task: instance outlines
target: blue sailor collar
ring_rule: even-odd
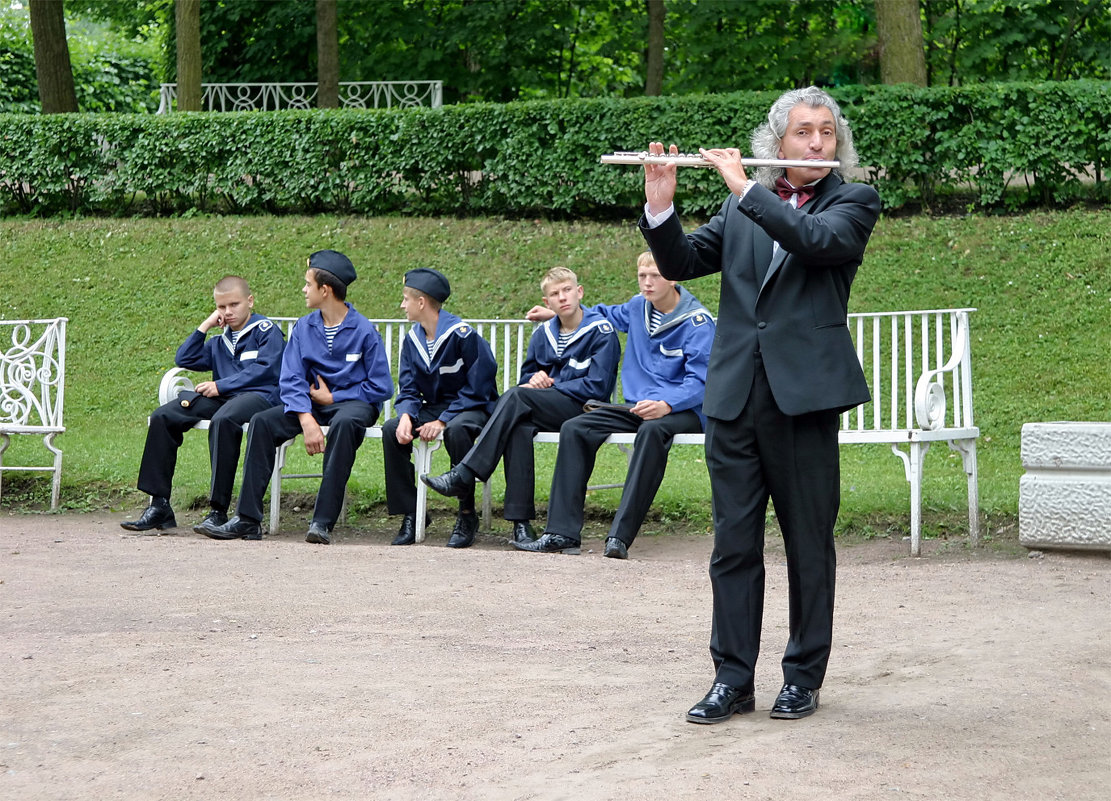
[[[472,330],[471,326],[455,315],[441,309],[438,317],[435,338],[430,354],[427,346],[423,328],[420,323],[414,323],[408,332],[408,336],[416,347],[417,352],[427,367],[431,365],[441,349],[453,334],[468,336]]]

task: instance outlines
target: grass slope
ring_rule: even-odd
[[[156,402],[158,380],[188,332],[209,313],[213,283],[228,272],[248,277],[262,313],[297,316],[305,312],[300,292],[306,255],[329,246],[351,255],[360,273],[349,298],[367,316],[397,317],[402,272],[419,265],[441,268],[453,281],[449,308],[465,317],[517,317],[539,299],[538,278],[551,265],[575,268],[586,288],[586,302],[622,302],[635,291],[634,261],[644,244],[631,221],[622,224],[429,218],[239,217],[0,222],[0,319],[69,316],[63,504],[68,508],[129,506],[142,502],[133,488],[148,413]],[[979,448],[982,509],[1003,521],[1017,513],[1020,429],[1026,420],[1108,420],[1111,378],[1104,362],[1111,339],[1110,215],[1104,210],[1072,210],[1015,216],[905,217],[880,219],[854,287],[850,311],[972,306],[975,410],[982,437]],[[909,509],[901,462],[884,446],[843,448],[842,530],[883,533],[907,529]],[[658,518],[645,525],[649,531],[681,518],[696,526],[709,526],[708,482],[698,449],[677,448],[657,501]],[[964,527],[965,487],[958,457],[937,447],[927,456],[924,487],[925,531],[933,535]],[[191,434],[181,452],[174,502],[180,506],[203,504],[207,490],[207,453],[202,436]],[[379,445],[368,440],[352,480],[352,510],[366,514],[384,499]],[[48,480],[8,473],[2,501],[10,508],[39,507],[48,496]],[[603,449],[594,481],[620,480],[624,458],[614,449]],[[4,458],[15,465],[39,458],[40,442],[19,437]],[[545,500],[554,450],[543,446],[538,457],[538,499]],[[710,276],[687,286],[716,312],[718,280]],[[590,506],[603,516],[617,504],[618,492],[593,491]]]

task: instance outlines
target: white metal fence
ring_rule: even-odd
[[[316,82],[289,83],[202,83],[202,111],[266,111],[315,108],[318,86]],[[381,108],[425,106],[436,108],[442,106],[442,81],[380,81],[376,82],[340,82],[339,87],[339,103],[341,108]],[[162,83],[160,89],[160,103],[157,114],[170,113],[176,109],[177,83]]]

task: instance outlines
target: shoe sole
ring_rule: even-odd
[[[539,550],[527,547],[532,542],[536,542],[536,539],[528,543],[516,541],[512,542],[513,546],[519,550],[529,552],[549,554],[581,555],[581,548],[580,546],[549,550]]]
[[[815,713],[820,705],[816,697],[813,708],[799,712],[780,712],[773,709],[770,713],[770,717],[774,719],[782,719],[793,720],[807,717]]]
[[[693,716],[688,712],[685,718],[687,722],[698,724],[714,724],[727,721],[735,715],[750,713],[755,711],[755,699],[743,702],[737,707],[736,707],[726,715],[712,718]]]
[[[123,529],[130,531],[142,533],[155,530],[160,531],[177,527],[176,519],[172,518],[170,520],[155,526],[140,527],[123,523],[120,524]]]
[[[330,538],[315,534],[308,534],[305,539],[306,543],[330,545]]]
[[[783,719],[792,720],[804,718],[814,714],[817,710],[817,705],[813,708],[802,712],[778,712],[774,710],[770,712],[770,717],[774,719]]]

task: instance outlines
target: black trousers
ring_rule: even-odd
[[[151,415],[137,482],[137,489],[152,496],[169,498],[176,465],[178,448],[182,445],[185,432],[202,420],[211,420],[208,435],[211,468],[210,501],[212,508],[226,511],[231,501],[235,474],[239,461],[244,424],[255,414],[266,409],[271,405],[261,393],[248,392],[230,398],[197,396],[188,407],[182,407],[177,399],[159,407]]]
[[[405,445],[398,443],[395,433],[400,419],[394,416],[383,424],[382,437],[387,506],[388,514],[415,514],[417,497],[414,468],[411,457],[413,450],[412,443]],[[473,445],[489,416],[484,410],[467,410],[454,417],[447,424],[441,436],[453,467],[461,461]],[[419,412],[414,423],[414,430],[420,426],[437,419],[444,407],[424,407]],[[459,507],[461,511],[475,511],[474,491],[460,499]]]
[[[713,621],[710,648],[718,682],[740,687],[752,686],[759,651],[765,580],[763,554],[766,505],[770,496],[784,537],[789,585],[789,639],[782,660],[784,682],[814,689],[822,686],[831,649],[836,561],[833,531],[839,504],[839,462],[836,412],[821,412],[795,416],[784,415],[775,404],[759,357],[750,398],[739,417],[729,421],[709,419],[706,437],[706,454],[711,482],[715,541],[709,571],[713,593]]]
[[[594,467],[597,451],[611,433],[637,433],[620,503],[608,534],[631,546],[662,482],[670,447],[676,433],[700,433],[701,423],[695,411],[676,412],[655,420],[645,420],[633,414],[619,410],[598,409],[573,417],[561,426],[557,460],[551,486],[546,532],[561,534],[575,540],[581,540],[587,484]]]
[[[488,480],[499,460],[504,457],[504,472],[506,480],[506,491],[503,517],[508,520],[530,520],[536,517],[534,495],[535,476],[533,438],[538,431],[558,431],[566,420],[582,413],[582,403],[554,388],[540,389],[515,386],[502,395],[477,441],[461,462],[484,481]]]
[[[331,530],[339,516],[346,487],[357,452],[365,439],[365,429],[375,424],[379,411],[377,406],[359,400],[350,400],[326,406],[313,406],[312,414],[321,425],[330,427],[323,456],[323,475],[316,499],[313,521]],[[297,414],[286,413],[283,406],[275,406],[254,416],[250,422],[242,485],[236,512],[245,519],[261,522],[263,516],[262,500],[273,470],[278,445],[303,433]]]

